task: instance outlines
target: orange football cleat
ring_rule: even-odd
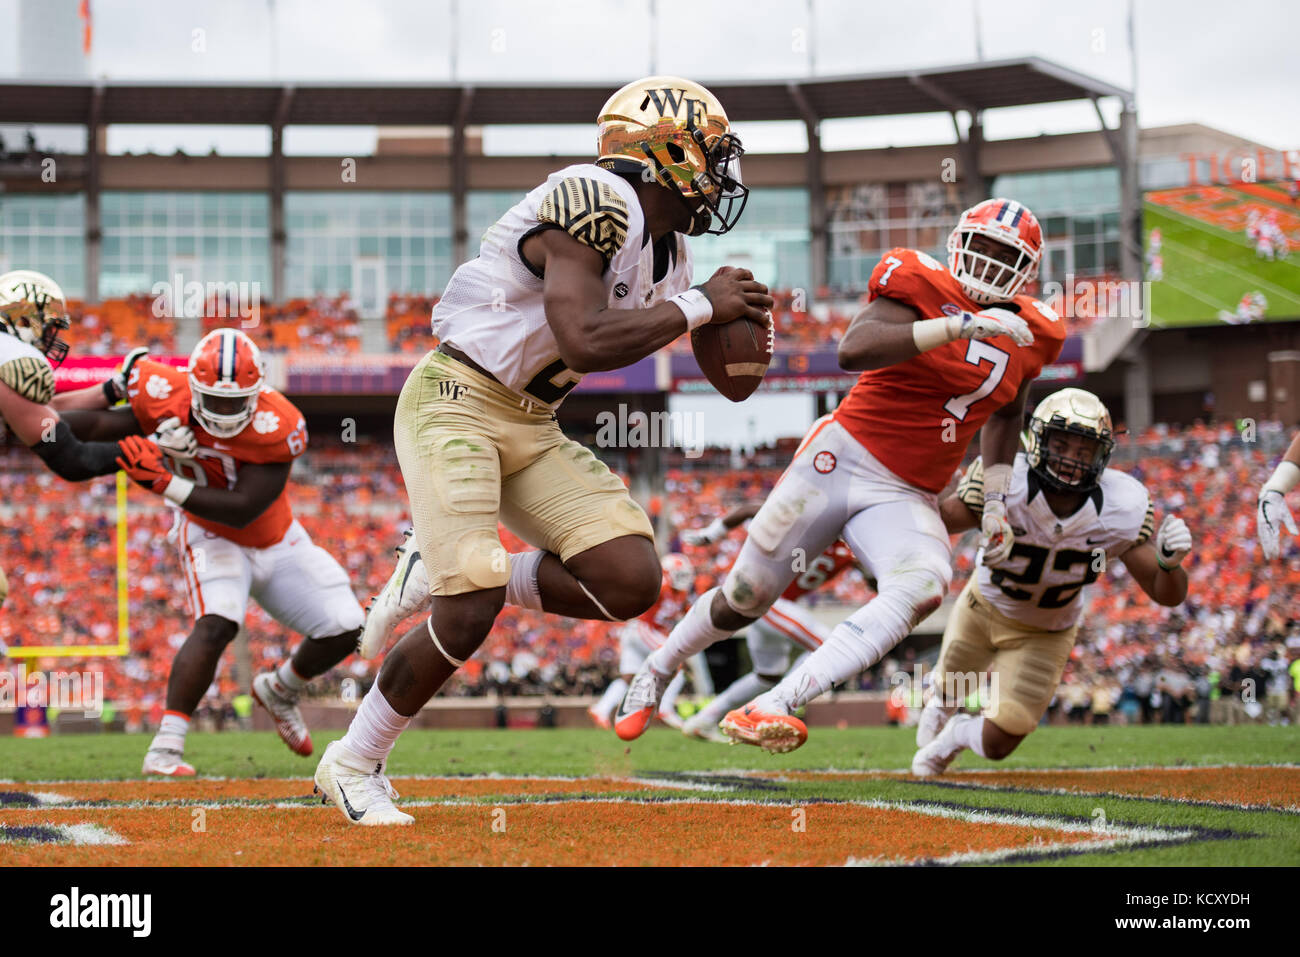
[[[752,703],[728,713],[718,726],[733,740],[758,746],[772,753],[785,753],[795,750],[804,744],[807,738],[807,726],[798,718],[788,714],[760,710]]]

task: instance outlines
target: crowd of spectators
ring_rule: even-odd
[[[1249,437],[1230,424],[1179,431],[1156,429],[1122,441],[1111,463],[1141,479],[1153,495],[1157,523],[1170,511],[1184,516],[1197,539],[1186,563],[1191,585],[1188,600],[1174,609],[1159,607],[1140,592],[1118,562],[1086,591],[1083,626],[1054,707],[1071,720],[1233,721],[1279,719],[1300,673],[1300,639],[1300,540],[1284,535],[1281,559],[1261,562],[1254,537],[1255,493],[1287,439],[1279,426]],[[113,646],[117,643],[115,478],[72,486],[54,477],[24,450],[10,448],[0,456],[0,564],[9,576],[10,596],[0,616],[0,639],[9,647],[40,644]],[[290,488],[295,513],[317,543],[341,561],[363,603],[383,586],[407,522],[402,478],[390,446],[338,443],[308,450],[295,468]],[[38,661],[30,666],[64,670],[104,669],[107,696],[122,706],[150,711],[163,698],[170,661],[190,629],[183,581],[168,533],[172,513],[154,496],[128,485],[129,655]],[[446,695],[593,693],[615,674],[619,649],[610,623],[575,621],[507,607],[483,648],[444,690]],[[666,548],[686,554],[694,564],[697,594],[719,582],[744,541],[740,531],[714,546],[685,546],[680,531],[706,526],[737,504],[766,497],[790,455],[784,448],[760,450],[738,464],[730,453],[716,452],[666,472],[662,491],[645,504],[659,520]],[[251,602],[247,628],[253,674],[277,665],[299,642]],[[863,574],[853,569],[807,600],[856,605],[873,594]],[[332,694],[346,678],[368,687],[378,664],[351,658],[319,687]],[[228,702],[241,685],[234,654],[227,656],[213,689],[214,701]],[[969,534],[956,545],[954,594],[973,571],[975,535]],[[858,688],[887,687],[884,674],[900,662],[893,660],[857,681]],[[503,529],[508,551],[527,547]]]
[[[214,297],[203,304],[202,331],[237,323],[267,351],[286,354],[344,355],[362,352],[362,320],[349,294],[294,299],[279,303],[244,303]],[[148,345],[153,353],[175,353],[177,321],[155,296],[136,295],[91,305],[70,302],[72,327],[66,335],[76,355],[120,355],[138,345]],[[802,289],[775,290],[773,316],[778,351],[832,349],[866,301],[866,296],[826,290],[813,302]],[[390,294],[382,323],[389,352],[421,354],[437,344],[430,330],[430,315],[439,298],[434,294]],[[1050,303],[1063,317],[1071,333],[1084,331],[1107,308],[1108,298],[1095,290],[1107,288],[1112,277],[1080,279]],[[673,352],[690,352],[690,337],[683,335],[669,347]],[[256,315],[248,314],[256,304]]]

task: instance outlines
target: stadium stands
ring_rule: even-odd
[[[261,305],[254,326],[245,327],[232,306],[214,301],[207,303],[199,327],[201,332],[238,323],[269,353],[351,355],[362,351],[362,322],[351,299],[347,294]],[[154,316],[154,297],[138,295],[92,305],[70,302],[72,328],[66,333],[74,355],[120,355],[138,345],[147,345],[154,354],[173,354],[177,349],[175,318]],[[778,349],[786,351],[833,348],[866,298],[839,294],[808,310],[801,290],[777,290],[774,314]],[[430,314],[439,297],[422,294],[392,294],[383,321],[384,337],[389,352],[420,354],[437,344],[430,330]],[[1071,287],[1062,301],[1051,303],[1065,317],[1070,333],[1084,332],[1095,320],[1092,297]],[[670,347],[673,352],[690,352],[690,338],[683,335]],[[1096,285],[1113,281],[1114,277],[1101,276],[1075,280]]]
[[[1109,720],[1115,713],[1179,720],[1196,715],[1222,721],[1251,718],[1237,697],[1214,694],[1250,678],[1262,690],[1279,686],[1277,664],[1300,656],[1300,540],[1284,538],[1282,561],[1266,567],[1253,559],[1254,491],[1267,474],[1270,449],[1283,437],[1280,425],[1260,425],[1259,441],[1246,443],[1234,428],[1197,426],[1181,431],[1159,428],[1122,441],[1112,463],[1137,476],[1152,491],[1158,517],[1179,511],[1194,529],[1198,545],[1188,559],[1191,595],[1179,609],[1160,608],[1140,593],[1118,564],[1088,591],[1084,623],[1058,702],[1074,719]],[[0,615],[0,638],[7,644],[115,644],[113,480],[70,486],[47,473],[24,449],[5,451],[0,483],[5,519],[0,534],[0,564],[9,575],[10,597]],[[295,512],[314,539],[342,562],[362,600],[379,590],[390,570],[391,550],[407,525],[402,480],[391,448],[373,444],[337,445],[313,448],[298,462],[291,485]],[[170,658],[189,630],[184,588],[167,535],[171,516],[155,497],[130,489],[130,655],[122,658],[44,660],[40,667],[74,669],[84,665],[105,669],[109,699],[147,711],[163,697]],[[616,669],[617,647],[611,624],[576,622],[507,607],[485,646],[444,692],[449,695],[582,693],[600,690]],[[740,548],[739,532],[713,548],[683,546],[678,531],[705,525],[734,505],[767,495],[789,453],[764,450],[737,469],[727,453],[713,453],[689,468],[669,469],[662,493],[671,531],[664,546],[686,553],[695,564],[698,591],[715,585]],[[253,605],[246,623],[255,673],[281,660],[297,641]],[[863,576],[853,571],[813,600],[857,604],[871,597]],[[332,694],[346,676],[369,684],[377,665],[351,658],[317,689]],[[955,594],[972,571],[975,549],[973,532],[957,546]],[[214,697],[227,702],[239,686],[232,656],[226,656]],[[883,677],[896,661],[859,680],[861,687],[887,687]],[[522,550],[525,545],[505,532],[507,549]]]

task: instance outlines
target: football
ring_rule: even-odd
[[[734,402],[743,401],[755,391],[765,375],[773,353],[774,328],[769,314],[767,323],[745,318],[741,318],[725,324],[707,323],[692,331],[691,342],[694,355],[701,371],[718,392]]]

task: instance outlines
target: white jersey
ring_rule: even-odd
[[[47,357],[32,345],[11,334],[0,333],[0,380],[24,398],[42,405],[46,404],[52,399],[54,392],[54,377],[52,367]]]
[[[977,583],[981,595],[999,612],[1021,623],[1048,631],[1064,630],[1076,624],[1082,615],[1082,588],[1096,580],[1111,560],[1150,538],[1153,526],[1153,509],[1146,489],[1135,478],[1113,469],[1104,470],[1100,483],[1074,514],[1062,518],[1053,512],[1022,452],[1015,459],[1006,505],[1015,540],[1008,558],[992,567],[977,559]],[[978,515],[983,514],[982,462],[977,458],[960,481],[957,494]]]
[[[522,241],[540,230],[558,227],[602,254],[608,263],[602,278],[609,308],[646,308],[690,288],[693,262],[686,238],[679,233],[668,237],[669,264],[663,280],[654,282],[654,254],[634,188],[623,178],[595,165],[581,163],[556,172],[509,210],[483,236],[478,257],[458,267],[432,315],[433,332],[443,342],[456,347],[503,384],[532,401],[554,408],[583,376],[565,367],[543,308],[543,279],[520,255]]]

